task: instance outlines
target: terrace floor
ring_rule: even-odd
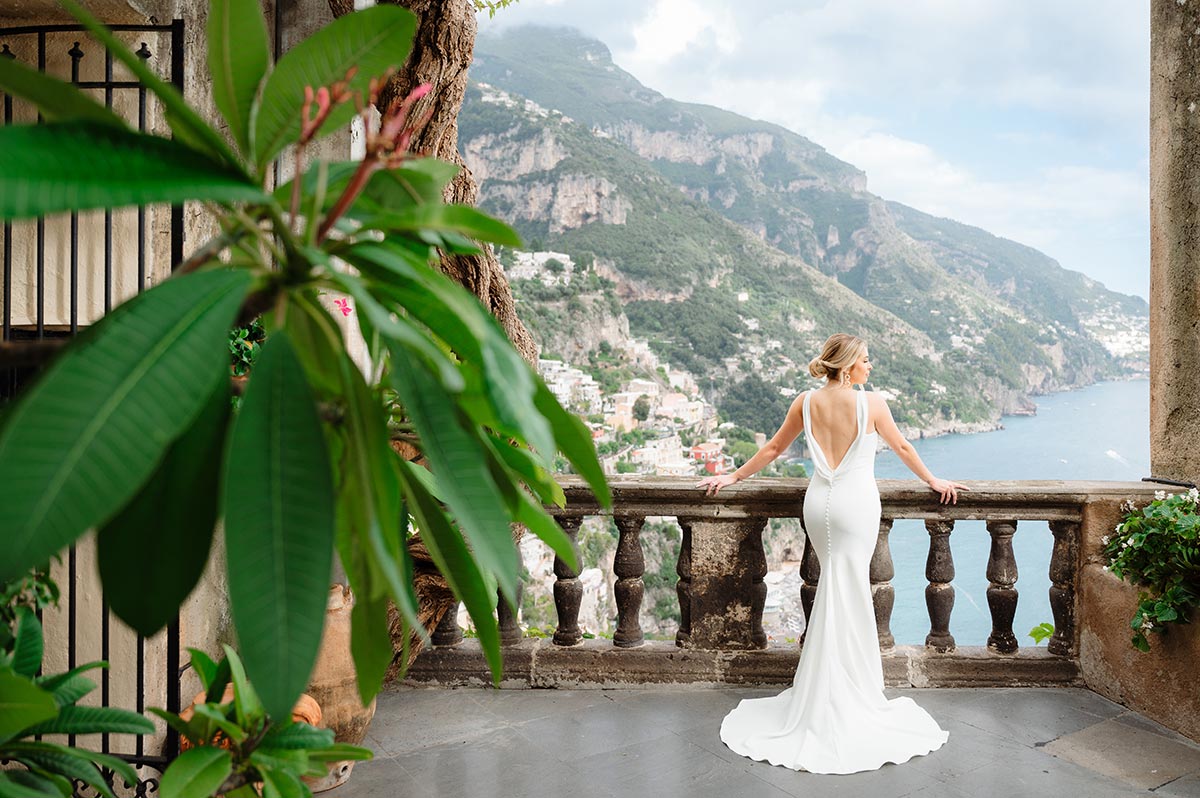
[[[932,754],[870,772],[838,777],[797,772],[739,757],[719,742],[720,719],[743,698],[774,694],[778,689],[711,687],[563,690],[404,687],[383,692],[366,742],[376,753],[375,760],[358,764],[347,784],[327,794],[331,798],[540,798],[676,798],[770,798],[842,796],[950,798],[1053,796],[1088,798],[1137,795],[1200,797],[1200,746],[1083,688],[888,689],[889,695],[911,695],[950,732],[948,744]]]

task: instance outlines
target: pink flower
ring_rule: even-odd
[[[349,299],[333,299],[335,306],[342,312],[343,316],[348,316],[353,312],[351,307],[349,305]]]

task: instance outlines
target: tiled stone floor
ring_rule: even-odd
[[[376,752],[375,760],[359,763],[347,784],[328,794],[331,798],[551,798],[768,798],[844,796],[936,798],[1058,796],[1073,798],[1144,795],[1200,797],[1200,746],[1085,689],[961,689],[889,690],[890,695],[911,695],[951,733],[947,745],[932,754],[870,772],[837,777],[800,773],[739,757],[719,742],[719,721],[740,699],[771,694],[776,690],[698,687],[586,690],[423,689],[403,687],[382,693],[366,744]]]

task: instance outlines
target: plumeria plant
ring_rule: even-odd
[[[0,623],[0,761],[10,764],[0,770],[0,796],[37,796],[71,798],[77,785],[104,798],[115,798],[113,788],[118,777],[129,787],[138,781],[134,768],[118,757],[63,743],[58,735],[111,734],[151,735],[156,729],[151,721],[137,713],[121,709],[78,704],[98,686],[85,673],[109,667],[105,661],[90,662],[60,673],[43,673],[44,639],[38,611],[58,604],[59,589],[43,567],[0,584],[0,598],[3,602]]]
[[[1113,534],[1102,538],[1107,570],[1139,587],[1138,606],[1130,624],[1133,631],[1132,644],[1141,651],[1149,651],[1148,633],[1164,634],[1171,624],[1190,623],[1193,612],[1200,603],[1200,491],[1193,487],[1185,492],[1173,493],[1157,491],[1152,502],[1139,510],[1131,501],[1124,504],[1125,520],[1116,526]]]
[[[0,528],[5,532],[0,581],[15,578],[96,528],[100,576],[112,611],[147,636],[166,626],[203,573],[218,520],[222,519],[230,601],[242,659],[268,723],[284,721],[308,680],[319,646],[335,549],[355,591],[351,646],[363,701],[373,698],[395,654],[386,618],[393,602],[407,630],[422,633],[406,540],[416,531],[456,595],[466,604],[495,678],[501,669],[495,593],[513,603],[520,569],[510,525],[522,524],[568,561],[576,560],[569,540],[543,506],[565,500],[549,469],[560,451],[607,506],[611,499],[586,426],[563,409],[475,297],[435,268],[442,253],[479,253],[480,242],[519,245],[511,228],[469,207],[444,204],[442,192],[457,168],[408,150],[423,120],[424,86],[384,108],[359,161],[306,164],[307,145],[365,113],[410,51],[416,18],[398,6],[381,5],[340,17],[273,63],[259,0],[212,0],[207,41],[214,99],[229,133],[225,137],[74,0],[61,2],[162,104],[172,138],[139,132],[75,87],[8,59],[0,59],[0,90],[36,105],[45,123],[0,128],[0,218],[11,219],[104,208],[196,201],[212,212],[219,229],[162,283],[119,306],[70,344],[3,416],[0,432]],[[228,330],[260,316],[265,333],[236,414],[232,409]],[[335,294],[367,342],[369,364],[351,361],[340,327],[319,297]],[[430,467],[421,467],[396,455],[391,430],[402,430]],[[269,191],[273,162],[291,157],[296,179]]]

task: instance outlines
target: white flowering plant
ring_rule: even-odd
[[[1139,510],[1131,501],[1124,504],[1125,520],[1115,527],[1114,534],[1103,538],[1106,569],[1139,587],[1138,606],[1130,624],[1133,631],[1132,644],[1141,651],[1149,651],[1148,633],[1164,634],[1171,624],[1188,624],[1196,607],[1200,605],[1200,492],[1194,487],[1184,493],[1156,492],[1154,500]]]

